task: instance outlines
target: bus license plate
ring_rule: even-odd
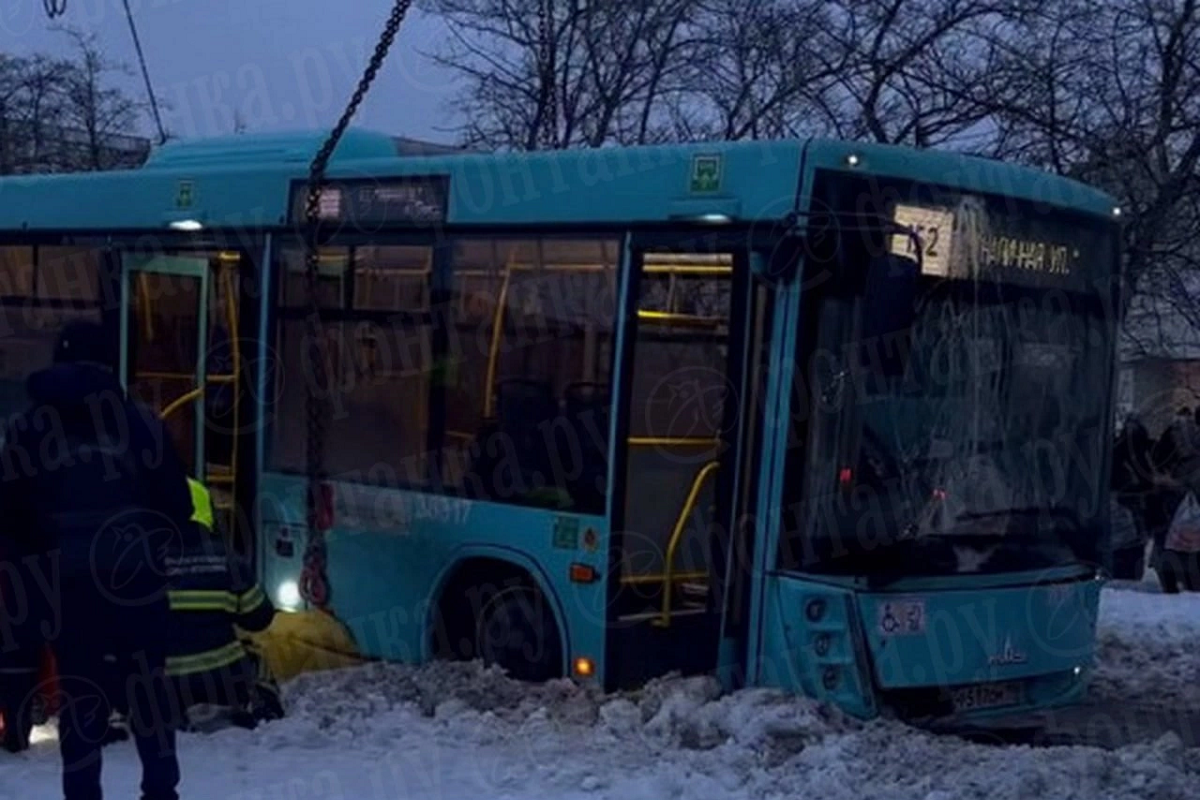
[[[952,701],[956,712],[966,712],[974,710],[1001,707],[1019,704],[1022,699],[1021,684],[1016,682],[980,684],[962,687],[952,690]]]

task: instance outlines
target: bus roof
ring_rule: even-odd
[[[477,153],[351,128],[332,157],[327,177],[336,180],[446,176],[449,181],[447,224],[507,225],[516,224],[546,225],[660,222],[717,215],[749,221],[779,219],[797,208],[802,164],[939,183],[968,191],[998,193],[1100,215],[1110,215],[1114,199],[1081,183],[1029,168],[945,152],[828,140],[743,141],[518,153]],[[27,230],[59,231],[164,230],[170,223],[193,219],[208,227],[268,228],[286,225],[292,186],[306,177],[308,163],[325,133],[305,133],[244,135],[170,143],[156,150],[141,169],[0,178],[0,231]]]

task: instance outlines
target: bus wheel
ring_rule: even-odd
[[[520,585],[507,587],[492,595],[480,611],[476,631],[475,651],[487,665],[497,664],[514,679],[532,682],[542,682],[561,676],[562,649],[553,611],[543,594],[532,586]]]

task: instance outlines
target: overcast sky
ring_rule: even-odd
[[[249,130],[289,130],[332,125],[346,103],[372,51],[392,4],[391,0],[130,0],[156,94],[168,106],[163,115],[168,130],[185,138],[231,132],[236,108]],[[413,9],[354,124],[395,134],[448,142],[453,135],[443,130],[451,125],[443,106],[453,93],[452,76],[431,66],[417,51],[428,50],[446,30],[439,22]],[[0,51],[25,55],[36,51],[66,54],[71,44],[64,34],[53,30],[43,8],[43,0],[0,0]],[[58,20],[95,34],[105,53],[136,70],[136,54],[120,0],[66,0],[66,14]],[[129,91],[146,96],[140,74],[123,82]]]

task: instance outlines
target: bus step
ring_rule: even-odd
[[[641,612],[626,614],[619,617],[619,621],[625,624],[646,622],[656,620],[661,616],[661,610],[650,610]],[[705,613],[706,608],[702,606],[690,606],[683,608],[676,608],[671,611],[670,617],[673,623],[678,618],[696,616]]]
[[[611,679],[619,689],[634,689],[653,677],[675,672],[688,676],[711,672],[716,664],[719,617],[701,610],[673,611],[670,626],[662,627],[652,624],[659,614],[632,615],[621,620],[622,624],[616,634],[614,653],[610,659]]]

